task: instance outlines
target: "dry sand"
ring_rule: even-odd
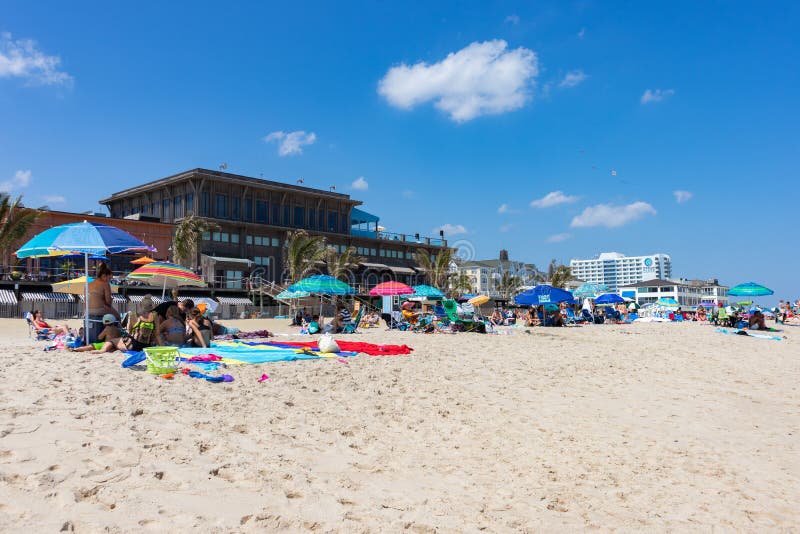
[[[353,358],[347,366],[334,360],[292,362],[231,368],[234,383],[214,384],[181,376],[170,382],[118,366],[123,356],[42,352],[42,344],[29,340],[22,320],[2,320],[0,382],[0,530],[33,532],[76,531],[227,531],[304,530],[359,532],[384,531],[562,531],[566,530],[677,531],[741,530],[756,532],[800,528],[800,394],[798,390],[800,328],[785,327],[785,341],[771,341],[715,333],[712,326],[693,324],[645,324],[517,331],[514,335],[423,335],[374,329],[348,339],[382,343],[407,343],[416,349],[412,356]],[[284,321],[240,321],[237,327],[291,332]],[[256,382],[263,372],[271,376],[265,383]]]

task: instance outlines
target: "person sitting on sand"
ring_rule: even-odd
[[[66,324],[56,325],[51,325],[43,318],[42,313],[38,310],[34,310],[32,317],[32,322],[37,331],[43,333],[65,334],[70,334],[69,328]]]
[[[489,319],[489,322],[494,326],[498,326],[502,325],[504,321],[501,313],[499,309],[496,308],[493,312]]]
[[[699,321],[706,321],[707,319],[707,314],[705,308],[701,305],[697,307],[696,314],[696,320]]]
[[[192,335],[192,342],[195,347],[210,347],[212,335],[211,321],[203,316],[202,311],[198,308],[194,307],[189,313],[189,319],[187,323]]]
[[[97,336],[98,341],[88,345],[74,349],[74,352],[92,352],[96,353],[103,352],[112,352],[108,350],[103,350],[106,344],[113,345],[121,336],[121,330],[119,325],[115,316],[111,314],[107,314],[102,317],[102,323],[104,327]]]
[[[340,301],[336,305],[336,313],[331,323],[333,329],[333,333],[340,333],[344,331],[345,327],[352,324],[352,315],[350,311],[344,303]]]
[[[754,330],[766,330],[768,329],[765,323],[765,317],[762,312],[757,310],[750,317],[748,321],[748,328]]]
[[[137,307],[137,315],[129,318],[127,333],[123,332],[121,337],[111,338],[104,343],[93,353],[98,353],[113,352],[118,350],[123,351],[141,351],[145,348],[156,345],[155,323],[156,314],[153,308],[153,302],[150,296],[146,295],[142,300]]]
[[[537,326],[539,322],[537,314],[535,308],[532,306],[526,311],[524,319],[525,321],[525,325],[530,327]]]
[[[158,346],[183,346],[189,338],[186,332],[186,326],[181,316],[178,304],[174,304],[166,310],[166,317],[159,325],[156,331]]]

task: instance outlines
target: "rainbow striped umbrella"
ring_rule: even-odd
[[[141,281],[153,286],[162,286],[162,299],[164,298],[167,287],[172,288],[183,286],[192,286],[205,287],[205,283],[199,276],[189,269],[183,266],[167,262],[152,262],[138,268],[125,277],[129,280],[134,280]]]

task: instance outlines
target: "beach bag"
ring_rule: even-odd
[[[339,346],[330,334],[323,334],[320,338],[318,344],[320,352],[325,353],[338,353],[340,350]]]

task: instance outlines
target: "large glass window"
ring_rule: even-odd
[[[185,215],[189,215],[194,213],[194,193],[189,192],[185,196]]]
[[[338,232],[338,214],[335,212],[328,212],[328,226],[327,231],[332,232]]]
[[[227,195],[219,194],[215,194],[215,217],[220,218],[227,218],[228,214],[228,199]]]
[[[247,221],[253,221],[253,210],[252,199],[247,196],[244,200],[244,219]]]
[[[240,220],[241,216],[240,209],[241,199],[238,197],[231,197],[231,219],[236,220]]]
[[[175,196],[173,199],[173,203],[174,217],[179,218],[183,217],[183,196]]]
[[[231,289],[238,289],[242,288],[242,283],[243,271],[238,271],[229,270],[225,272],[225,287]]]
[[[163,199],[162,204],[162,218],[165,219],[169,220],[170,209],[170,199],[166,198],[168,199]]]
[[[236,244],[237,244],[240,242],[240,238],[239,234],[235,233],[234,233],[230,235],[230,242]]]
[[[263,200],[256,200],[256,222],[264,223],[268,223],[268,203]]]
[[[297,205],[294,209],[294,226],[302,228],[306,226],[305,223],[305,208]]]
[[[209,216],[210,206],[210,193],[207,191],[203,191],[201,194],[201,201],[200,212],[201,216]]]
[[[309,208],[308,226],[311,230],[316,228],[316,214],[314,208]]]
[[[348,218],[346,214],[342,214],[341,219],[341,231],[344,233],[348,233],[348,226],[349,226],[348,222]]]
[[[283,225],[286,226],[291,226],[290,215],[291,215],[290,211],[290,207],[288,205],[284,205],[283,208]]]
[[[326,231],[325,222],[325,210],[321,209],[318,214],[318,229],[322,231]]]

